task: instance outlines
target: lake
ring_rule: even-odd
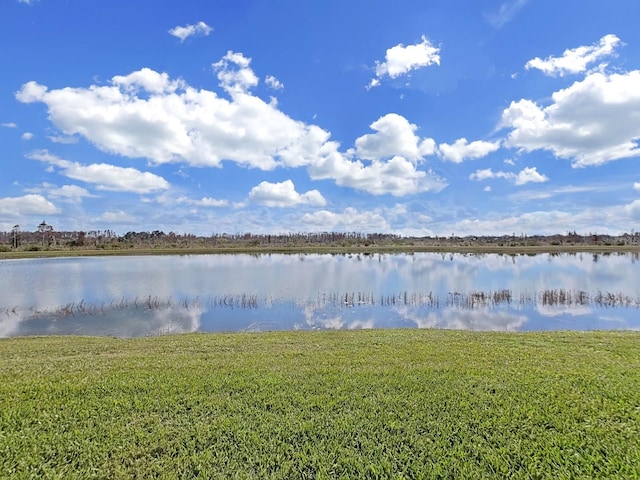
[[[0,337],[35,335],[88,335],[130,337],[191,332],[224,332],[308,329],[422,328],[510,331],[545,330],[640,329],[640,272],[637,254],[548,254],[526,255],[416,253],[412,254],[260,254],[100,257],[0,260]]]

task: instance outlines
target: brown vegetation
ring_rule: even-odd
[[[181,253],[186,250],[192,253],[205,253],[247,251],[330,251],[416,251],[489,252],[496,253],[513,251],[527,253],[562,251],[631,251],[640,250],[640,232],[624,233],[617,236],[592,234],[581,235],[574,232],[545,236],[541,235],[467,236],[445,236],[405,237],[393,234],[377,233],[331,232],[275,234],[214,234],[207,236],[198,236],[186,233],[156,231],[130,232],[120,236],[111,230],[95,231],[56,231],[43,221],[35,231],[22,231],[17,224],[11,232],[0,232],[0,257],[27,256],[34,251],[41,255],[90,254],[112,254]]]

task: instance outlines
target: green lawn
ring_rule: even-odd
[[[0,340],[0,478],[405,478],[640,478],[640,333],[617,332],[500,334],[428,330],[375,330],[328,332],[286,332],[251,334],[199,334],[136,339],[53,337]]]

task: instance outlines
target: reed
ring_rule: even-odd
[[[550,307],[574,307],[581,306],[601,308],[640,308],[640,296],[633,297],[622,292],[604,292],[600,290],[590,293],[582,290],[560,289],[548,289],[538,292],[522,292],[515,294],[509,289],[492,291],[448,292],[444,294],[431,291],[417,292],[406,291],[377,295],[373,292],[354,291],[342,293],[338,292],[319,292],[314,299],[302,298],[294,300],[295,305],[310,305],[316,309],[327,308],[345,308],[374,307],[391,308],[401,306],[431,310],[450,309],[468,310],[501,308],[505,307],[519,309],[541,306]],[[262,297],[255,294],[243,293],[216,295],[206,298],[199,297],[175,299],[171,297],[165,298],[152,295],[127,299],[123,297],[106,302],[93,303],[82,300],[51,308],[32,307],[22,308],[16,306],[0,308],[0,320],[19,316],[23,318],[50,318],[54,319],[79,316],[85,317],[102,315],[118,311],[155,311],[176,308],[187,310],[195,308],[209,310],[217,308],[236,309],[248,309],[269,308],[280,301],[271,297]]]

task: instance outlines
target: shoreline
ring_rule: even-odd
[[[550,253],[568,253],[572,254],[585,253],[593,254],[640,253],[640,245],[551,245],[519,246],[481,245],[463,246],[441,245],[417,245],[373,246],[295,246],[273,247],[190,247],[156,248],[100,249],[71,249],[28,251],[16,251],[0,252],[0,260],[15,259],[74,257],[168,255],[250,254],[354,254],[435,253],[481,254],[526,255],[532,255]]]

